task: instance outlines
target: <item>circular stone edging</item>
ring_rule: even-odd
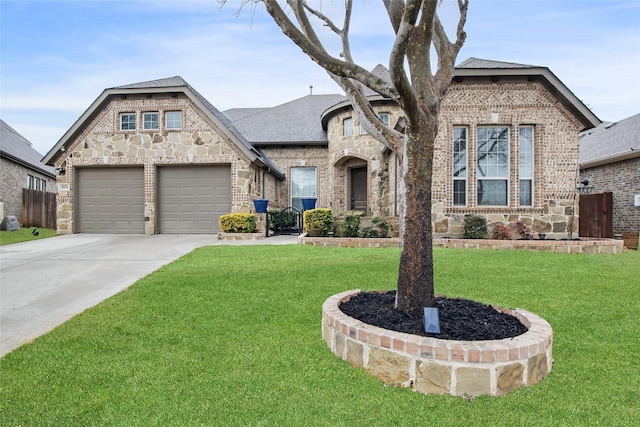
[[[359,294],[361,290],[350,290],[330,297],[324,302],[322,310],[322,337],[335,355],[357,367],[361,367],[388,385],[410,388],[425,394],[450,394],[455,396],[472,397],[483,395],[499,396],[521,387],[536,384],[548,375],[552,367],[552,347],[553,335],[551,326],[541,317],[522,309],[511,310],[493,306],[497,310],[516,317],[528,328],[527,332],[516,337],[499,340],[467,341],[446,340],[392,331],[364,323],[343,313],[339,308],[340,304]]]

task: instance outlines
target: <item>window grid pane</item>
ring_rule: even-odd
[[[477,202],[479,206],[508,206],[508,200],[509,148],[509,128],[505,127],[488,127],[484,128],[478,128],[477,171],[478,178],[477,185]]]
[[[157,130],[158,128],[158,113],[144,113],[143,116],[143,129],[146,130]]]
[[[182,127],[182,112],[167,112],[165,116],[165,125],[167,129],[181,129]]]
[[[133,113],[125,113],[120,115],[120,126],[121,130],[134,130],[136,129],[135,124],[135,114]]]

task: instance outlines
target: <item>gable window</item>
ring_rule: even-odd
[[[348,137],[353,135],[353,119],[351,118],[347,118],[343,120],[343,122],[344,136]]]
[[[121,113],[120,116],[120,130],[135,130],[136,128],[136,117],[135,113]]]
[[[389,126],[390,114],[388,113],[381,113],[377,116],[383,124],[387,126]],[[361,122],[360,127],[360,134],[366,134],[368,133],[365,129]]]
[[[478,127],[477,132],[477,202],[478,206],[507,206],[508,200],[509,158],[509,127]]]
[[[520,206],[533,206],[533,179],[534,157],[533,148],[534,134],[532,126],[521,126],[519,129],[519,202]]]
[[[182,111],[173,111],[171,112],[165,112],[165,125],[166,129],[173,130],[182,129]]]
[[[297,209],[302,210],[302,198],[311,197],[316,197],[317,192],[316,190],[317,176],[315,167],[295,167],[291,169],[291,205]]]
[[[149,112],[147,113],[143,113],[143,130],[157,130],[159,127],[159,114],[156,112]]]
[[[467,127],[453,127],[453,206],[466,206],[467,202],[467,170],[468,166],[467,161]]]

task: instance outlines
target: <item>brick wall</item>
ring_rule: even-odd
[[[477,214],[486,217],[491,228],[500,223],[509,225],[515,229],[515,223],[521,219],[530,225],[534,232],[545,233],[552,238],[563,238],[577,230],[578,218],[575,200],[576,174],[578,166],[579,132],[583,127],[558,100],[550,94],[542,83],[529,81],[525,78],[506,78],[496,83],[486,79],[467,79],[461,83],[453,83],[443,101],[434,156],[433,215],[435,237],[461,237],[464,215]],[[509,207],[483,207],[476,205],[476,167],[469,167],[467,207],[453,207],[452,174],[452,134],[454,126],[468,127],[469,140],[468,157],[475,158],[476,136],[478,126],[505,126],[510,129],[509,142],[510,167],[509,178]],[[370,214],[397,215],[397,203],[400,184],[397,180],[395,156],[383,153],[383,146],[368,135],[359,135],[359,123],[354,116],[354,136],[344,137],[343,119],[353,116],[353,111],[337,112],[328,123],[330,184],[333,194],[333,205],[344,210],[344,199],[348,186],[346,170],[349,164],[347,160],[353,158],[366,163],[369,169]],[[519,126],[532,126],[534,130],[534,206],[519,206],[518,165],[519,147],[518,132]],[[394,125],[402,114],[398,106],[376,106],[376,113],[387,112],[391,114],[390,125]]]
[[[613,197],[613,234],[638,234],[640,230],[640,207],[634,206],[634,195],[640,194],[640,157],[634,158],[581,170],[580,180],[588,179],[594,188],[593,194],[611,192]]]

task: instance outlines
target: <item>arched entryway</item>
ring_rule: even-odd
[[[367,160],[358,157],[350,156],[345,156],[337,161],[334,165],[334,181],[333,192],[336,196],[333,207],[336,211],[353,210],[359,210],[364,212],[368,215],[370,214],[369,199],[370,186],[369,177],[369,173],[370,167]]]

